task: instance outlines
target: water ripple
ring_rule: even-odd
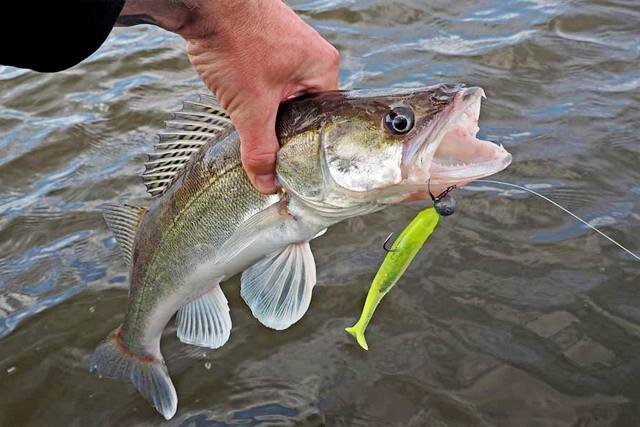
[[[339,224],[311,243],[319,272],[310,312],[287,332],[275,332],[258,325],[242,301],[237,278],[224,284],[235,329],[228,344],[215,352],[179,344],[173,324],[168,327],[161,345],[181,399],[175,425],[524,425],[528,423],[568,425],[640,425],[640,411],[634,403],[640,390],[639,268],[620,251],[567,216],[523,192],[479,183],[458,193],[459,212],[445,220],[377,312],[367,334],[372,350],[363,353],[343,331],[361,309],[364,295],[384,254],[380,244],[391,231],[400,231],[421,206],[401,206]],[[186,59],[183,40],[152,26],[115,29],[108,42],[83,63],[62,73],[42,74],[0,66],[0,377],[4,393],[0,403],[0,425],[48,425],[53,418],[61,425],[147,425],[158,422],[156,414],[129,386],[92,377],[86,372],[91,351],[101,339],[121,322],[127,295],[127,270],[99,212],[104,203],[124,200],[144,206],[149,202],[138,175],[167,111],[175,110],[183,99],[206,88]],[[483,87],[488,95],[480,120],[480,136],[506,145],[515,162],[497,179],[530,185],[607,230],[632,250],[640,252],[640,151],[638,142],[639,80],[638,6],[635,0],[532,0],[464,2],[445,0],[305,0],[290,2],[301,15],[341,50],[341,87],[413,87],[456,80]]]
[[[455,56],[478,55],[489,52],[507,46],[517,44],[532,37],[535,32],[534,30],[526,30],[506,37],[497,37],[474,39],[465,39],[456,34],[443,34],[430,38],[421,39],[414,42],[405,43],[400,45],[388,46],[373,50],[364,56],[377,55],[383,53],[397,50],[399,46],[405,50],[414,50],[431,52]]]

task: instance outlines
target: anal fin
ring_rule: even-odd
[[[316,282],[316,273],[315,262],[308,242],[292,243],[280,252],[267,256],[243,272],[241,280],[241,296],[250,308],[253,314],[262,324],[273,329],[282,330],[287,328],[301,319],[309,307],[313,288]]]
[[[226,343],[229,338],[232,325],[227,300],[219,285],[216,285],[213,289],[200,297],[180,308],[176,317],[177,329],[177,336],[183,343],[215,349],[220,347]]]

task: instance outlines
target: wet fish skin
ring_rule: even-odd
[[[226,114],[211,101],[193,104],[198,108],[186,110],[173,123],[177,128],[158,144],[158,151],[150,160],[145,181],[151,194],[156,196],[148,208],[114,207],[104,215],[130,263],[130,288],[128,309],[123,325],[110,334],[92,355],[91,369],[104,376],[129,379],[145,398],[168,420],[177,410],[177,397],[160,350],[160,337],[165,326],[178,309],[178,337],[186,343],[216,348],[227,340],[232,326],[227,303],[219,283],[242,271],[241,295],[259,321],[271,328],[284,329],[299,320],[308,308],[315,279],[315,264],[308,242],[330,226],[349,217],[375,212],[390,204],[427,196],[425,182],[430,177],[438,178],[433,191],[464,174],[458,168],[436,163],[439,146],[445,147],[449,157],[471,149],[479,163],[470,169],[488,175],[507,166],[511,156],[491,143],[474,142],[473,122],[479,112],[480,93],[455,85],[440,85],[418,90],[391,91],[339,91],[307,96],[284,103],[278,113],[277,132],[281,146],[277,161],[277,175],[284,192],[278,195],[263,196],[252,187],[241,166],[239,139]],[[413,128],[403,133],[392,132],[385,124],[385,117],[399,105],[412,113]],[[435,164],[440,175],[430,173]]]
[[[192,272],[224,243],[243,221],[276,202],[278,196],[266,196],[254,190],[243,171],[240,159],[239,145],[235,131],[224,140],[197,154],[184,173],[162,197],[155,199],[144,218],[136,236],[133,262],[130,274],[130,306],[122,329],[124,342],[129,348],[160,357],[159,340],[164,325],[152,321],[150,307],[164,308],[166,298],[174,297],[173,306],[177,306],[174,311],[194,297],[205,292],[213,283],[193,284],[185,288],[185,280]],[[157,313],[163,317],[171,317],[174,313]]]
[[[305,202],[318,202],[316,209],[352,206],[368,202],[381,204],[380,191],[389,187],[402,197],[408,188],[393,187],[403,182],[401,158],[406,145],[439,116],[446,112],[462,89],[461,85],[439,85],[427,89],[415,90],[344,92],[334,92],[310,95],[281,107],[278,117],[278,133],[284,145],[278,154],[277,172],[280,182]],[[416,119],[416,126],[407,135],[393,135],[383,129],[382,121],[390,106],[408,103],[413,109]],[[323,153],[330,163],[329,171],[321,169]],[[327,175],[339,180],[327,179]],[[419,178],[421,187],[424,182]],[[344,212],[337,212],[340,217]]]

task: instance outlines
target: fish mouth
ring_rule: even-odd
[[[512,157],[503,147],[492,142],[479,139],[476,136],[479,130],[478,123],[482,98],[486,98],[483,88],[471,87],[460,90],[449,107],[423,129],[418,132],[416,136],[405,148],[403,164],[408,166],[409,179],[424,182],[425,178],[433,185],[441,188],[453,185],[460,186],[477,179],[492,175],[504,169],[511,163]]]

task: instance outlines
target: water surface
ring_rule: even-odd
[[[396,289],[384,301],[367,333],[371,351],[363,352],[343,330],[358,316],[367,288],[384,254],[380,246],[389,232],[400,230],[422,207],[406,205],[342,223],[312,243],[319,271],[311,308],[302,321],[282,333],[261,327],[240,299],[237,278],[225,284],[234,326],[229,343],[217,352],[183,345],[176,338],[173,324],[166,329],[162,347],[179,396],[179,412],[167,425],[202,426],[249,425],[410,426],[640,425],[640,266],[616,247],[545,203],[524,193],[483,184],[457,194],[459,212],[444,221]],[[151,425],[165,422],[127,383],[96,379],[88,370],[89,357],[96,344],[123,319],[128,275],[99,211],[102,203],[124,201],[145,206],[149,201],[138,175],[167,113],[178,108],[183,99],[206,89],[187,62],[181,39],[152,27],[117,29],[97,53],[71,70],[49,76],[0,66],[0,424],[8,426],[71,425]],[[343,88],[409,87],[456,81],[484,87],[488,96],[481,114],[481,137],[501,143],[514,155],[513,165],[498,178],[517,183],[527,183],[592,221],[636,252],[640,251],[640,10],[637,1],[486,0],[471,2],[432,0],[312,0],[291,2],[297,11],[341,50],[341,80]]]

